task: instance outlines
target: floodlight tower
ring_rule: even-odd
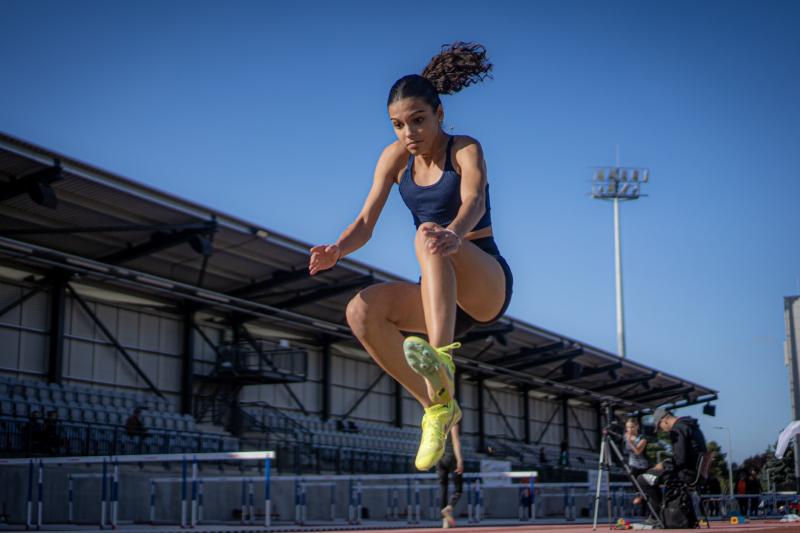
[[[618,354],[624,359],[625,355],[625,339],[621,255],[620,218],[619,213],[619,201],[633,201],[645,195],[641,193],[642,185],[649,182],[650,176],[650,170],[646,168],[623,167],[619,166],[619,156],[617,156],[617,167],[595,167],[592,182],[592,198],[606,200],[613,200],[615,242],[616,309]]]

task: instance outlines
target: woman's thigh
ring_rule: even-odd
[[[372,315],[372,317],[381,316],[393,323],[402,331],[422,333],[426,333],[425,319],[422,304],[420,285],[407,282],[387,282],[369,286],[360,292],[356,297],[364,307],[363,311]]]
[[[503,269],[497,259],[484,251],[472,242],[465,240],[457,253],[451,256],[457,283],[457,299],[459,306],[473,318],[482,322],[494,319],[501,310],[506,299],[506,279]]]

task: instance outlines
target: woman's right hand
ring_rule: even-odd
[[[338,261],[341,257],[341,251],[338,245],[334,244],[328,245],[319,245],[315,246],[310,249],[311,254],[309,262],[309,272],[312,276],[321,271],[332,268]]]

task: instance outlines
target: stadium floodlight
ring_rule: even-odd
[[[641,189],[642,185],[649,182],[650,172],[648,168],[634,167],[621,167],[618,161],[615,167],[594,167],[592,187],[592,198],[606,200],[612,200],[614,205],[615,261],[617,329],[618,353],[621,357],[625,358],[624,310],[623,303],[620,226],[619,213],[619,202],[635,200],[643,196]]]

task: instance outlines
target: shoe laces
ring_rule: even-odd
[[[423,417],[421,425],[424,432],[427,428],[433,425],[435,429],[437,424],[435,420],[435,413],[426,413]],[[445,404],[441,404],[442,406]]]
[[[453,356],[449,352],[453,350],[461,347],[461,342],[455,342],[448,345],[437,348],[437,351],[448,358],[451,362]]]

